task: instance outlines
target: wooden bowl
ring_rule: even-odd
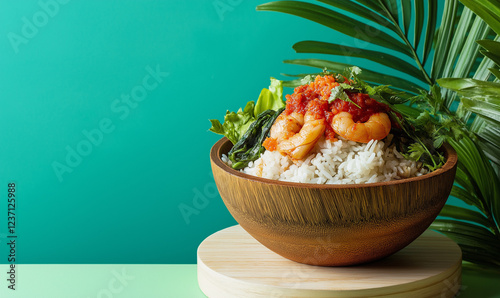
[[[395,253],[409,244],[425,231],[436,217],[446,202],[453,184],[457,163],[457,154],[450,145],[443,145],[446,161],[443,167],[431,173],[417,177],[393,181],[368,184],[324,185],[286,182],[256,177],[235,170],[225,164],[221,159],[222,153],[227,154],[233,144],[224,137],[212,147],[210,155],[214,178],[223,201],[234,218],[246,231],[267,248],[286,258],[301,263],[325,266],[344,266],[364,263],[380,259]]]

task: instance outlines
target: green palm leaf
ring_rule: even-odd
[[[478,42],[483,48],[492,53],[500,53],[500,42],[492,40],[477,40],[477,44]]]
[[[441,86],[455,91],[462,96],[462,103],[465,108],[472,112],[476,113],[476,114],[500,123],[500,83],[482,81],[473,79],[458,79],[448,78],[438,80]]]
[[[497,79],[500,78],[500,70],[498,69],[493,68],[489,68],[489,70]]]
[[[450,195],[460,199],[469,205],[474,206],[481,210],[484,210],[484,204],[480,200],[474,193],[475,189],[466,173],[462,171],[457,171],[456,180],[455,178],[456,184],[452,188]]]
[[[447,52],[444,67],[439,72],[433,75],[440,77],[467,77],[474,67],[478,54],[479,46],[475,41],[486,37],[490,31],[490,30],[484,21],[479,18],[474,16],[473,12],[467,8],[464,8],[463,10]],[[448,109],[450,108],[456,99],[455,94],[447,90],[443,90],[443,96],[445,99],[445,104]],[[436,57],[433,59],[444,59]],[[444,46],[448,46],[448,44],[444,44]]]
[[[424,4],[423,0],[418,0],[414,1],[414,8],[415,6],[414,15],[415,20],[414,23],[414,33],[413,44],[416,49],[417,49],[420,42],[420,40],[422,33],[424,22],[425,13],[424,12]],[[435,28],[435,23],[434,25],[434,30]]]
[[[439,215],[445,217],[450,217],[455,219],[473,222],[484,226],[485,227],[490,227],[491,223],[482,213],[460,207],[449,205],[445,205]]]
[[[499,122],[500,120],[500,112],[499,108],[500,102],[500,98],[492,96],[472,96],[470,97],[463,97],[462,102],[465,108],[466,108],[470,111],[489,119],[489,120]]]
[[[496,171],[497,175],[499,174],[500,162],[500,156],[498,148],[499,148],[498,143],[498,134],[496,134],[497,140],[491,140],[491,136],[492,135],[488,136],[490,139],[485,138],[483,134],[479,134],[478,136],[480,141],[479,145],[484,152],[488,159],[495,164],[497,170]]]
[[[483,0],[479,1],[475,0],[461,0],[462,3],[477,14],[479,16],[494,30],[497,35],[500,35],[500,2],[493,0]]]
[[[352,1],[338,0],[318,0],[318,1],[332,6],[354,14],[360,17],[373,22],[374,23],[385,22],[387,26],[392,27],[390,28],[395,29],[393,25],[383,16],[378,13],[374,13],[374,11]]]
[[[490,266],[493,265],[500,266],[500,256],[497,252],[500,248],[493,235],[483,228],[479,226],[460,221],[436,219],[430,227],[443,233],[459,244],[463,253],[463,258],[474,262]]]
[[[455,19],[457,14],[458,4],[458,0],[450,0],[445,2],[444,11],[441,25],[437,36],[436,47],[431,72],[431,77],[441,77],[442,72],[445,67],[446,60],[448,62],[446,55],[448,54],[454,32],[453,27],[455,23]]]
[[[412,54],[405,45],[391,36],[367,24],[347,16],[321,6],[299,1],[277,1],[257,6],[257,10],[270,11],[277,11],[294,15],[313,21],[350,36],[359,39],[409,55]],[[378,32],[374,35],[372,32]]]
[[[361,79],[377,84],[390,85],[411,94],[418,94],[418,88],[428,88],[437,82],[447,88],[441,91],[443,102],[437,105],[436,120],[450,133],[447,137],[459,156],[459,163],[451,195],[477,208],[478,212],[451,205],[445,206],[440,215],[448,219],[437,219],[431,227],[444,233],[459,243],[465,260],[481,264],[500,266],[500,241],[500,131],[500,83],[486,82],[494,75],[500,77],[500,42],[488,40],[492,29],[500,34],[500,0],[445,0],[442,15],[438,15],[438,3],[444,3],[434,0],[318,0],[323,6],[301,1],[278,1],[260,5],[256,9],[286,13],[307,19],[352,37],[368,42],[379,48],[338,44],[326,41],[298,41],[293,47],[298,54],[308,53],[355,57],[366,59],[394,70],[399,75],[393,76],[375,70],[363,70]],[[321,59],[292,59],[283,62],[317,68],[316,73],[325,68],[334,72],[342,72],[349,64]],[[420,114],[418,108],[401,105],[397,109],[415,117]],[[302,74],[297,79],[286,82],[287,87],[301,84]],[[411,76],[414,80],[401,79],[400,73]],[[467,78],[475,72],[474,79],[438,79],[443,78]],[[458,100],[458,110],[451,109]],[[480,47],[485,58],[480,55]]]
[[[396,2],[395,1],[387,0],[382,0],[384,1],[379,1],[383,9],[386,10],[387,14],[391,16],[392,20],[393,18],[396,24],[397,23],[399,22],[398,17],[398,6]]]
[[[482,119],[479,121],[475,121],[473,126],[471,128],[475,133],[480,140],[479,146],[484,145],[488,147],[492,147],[492,149],[483,149],[489,156],[490,159],[498,165],[500,165],[500,128],[500,123],[498,122],[489,120],[482,117],[477,117]]]
[[[492,228],[497,236],[500,236],[500,225],[495,219],[500,218],[500,181],[487,157],[484,154],[471,139],[467,137],[464,137],[460,140],[456,141],[451,139],[449,142],[457,152],[460,166],[463,166],[469,174],[469,180],[472,180],[478,186],[474,188],[474,193],[481,201],[483,205],[480,210],[487,216],[493,225]]]
[[[496,65],[500,65],[500,55],[495,54],[494,52],[490,52],[485,50],[481,50],[480,53],[492,60]]]
[[[437,1],[433,0],[427,0],[427,8],[428,24],[426,30],[423,56],[422,61],[422,65],[426,63],[428,58],[431,51],[432,46],[436,29],[437,19]]]
[[[457,25],[457,29],[447,54],[450,60],[453,59],[457,59],[461,52],[465,43],[470,28],[475,17],[473,12],[465,7]],[[443,74],[442,72],[443,77],[451,77],[455,65],[449,63],[444,67]]]
[[[372,61],[409,74],[423,82],[426,83],[425,78],[420,70],[411,64],[401,59],[389,54],[383,52],[368,50],[364,50],[362,51],[358,48],[324,42],[312,41],[303,41],[295,44],[292,48],[298,53],[315,53],[335,55],[341,55],[353,57],[358,57],[372,60]]]
[[[494,234],[489,231],[483,227],[474,224],[461,221],[449,220],[441,219],[437,219],[432,225],[432,227],[439,231],[456,233],[464,237],[462,241],[464,242],[468,241],[465,244],[473,245],[477,243],[487,243],[488,247],[493,251],[500,250],[500,243]],[[500,258],[500,254],[498,257]]]
[[[357,0],[359,3],[369,8],[373,11],[378,13],[387,18],[388,18],[388,16],[384,10],[382,8],[380,1],[366,0]]]
[[[409,30],[411,21],[412,7],[411,0],[401,0],[401,4],[403,15],[402,13],[405,36],[408,37]]]
[[[471,27],[468,31],[465,42],[464,46],[462,47],[460,55],[458,56],[458,60],[453,70],[452,77],[467,77],[472,70],[472,68],[475,63],[476,58],[479,54],[478,52],[480,48],[478,44],[475,42],[476,40],[486,38],[490,32],[490,29],[484,21],[476,17],[473,22]],[[443,73],[440,77],[449,77],[449,74]]]
[[[488,68],[494,67],[494,62],[489,59],[482,59],[479,65],[474,74],[473,78],[477,80],[488,81],[492,75]],[[457,115],[463,123],[468,123],[473,113],[469,111],[464,108],[462,103],[460,101],[457,111]],[[479,128],[483,127],[484,122],[482,117],[474,117],[471,125],[470,126],[470,131],[474,133],[478,133]]]

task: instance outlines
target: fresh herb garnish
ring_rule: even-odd
[[[431,138],[426,130],[419,127],[412,126],[408,118],[404,116],[398,116],[395,112],[391,111],[390,116],[398,125],[402,129],[402,134],[398,136],[399,140],[399,144],[398,149],[403,156],[407,159],[422,162],[422,165],[432,171],[433,171],[439,168],[443,165],[445,160],[443,155],[438,151],[437,151]]]
[[[360,109],[361,109],[361,107],[349,98],[348,94],[344,91],[347,90],[355,90],[355,87],[345,83],[340,83],[340,85],[332,89],[331,92],[330,96],[328,100],[328,103],[330,103],[337,99],[352,103],[353,104]]]
[[[315,77],[312,75],[307,75],[300,79],[300,84],[303,85],[309,84],[314,81]]]

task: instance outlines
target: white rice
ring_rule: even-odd
[[[388,147],[392,136],[380,141],[373,140],[366,144],[340,139],[334,143],[323,139],[318,142],[306,160],[293,162],[289,157],[283,155],[277,151],[265,151],[260,158],[253,162],[240,171],[248,174],[269,179],[294,182],[325,184],[351,184],[370,183],[388,181],[423,175],[429,172],[418,163],[414,161],[407,160],[396,150],[395,146]],[[230,165],[228,158],[224,155],[221,159]]]

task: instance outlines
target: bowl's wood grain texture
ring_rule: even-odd
[[[211,161],[214,178],[221,196],[227,208],[238,223],[258,241],[273,251],[289,259],[302,263],[326,266],[340,266],[358,264],[376,260],[392,254],[406,246],[424,232],[436,217],[447,200],[454,180],[457,161],[456,152],[449,146],[444,146],[447,162],[442,168],[423,176],[396,181],[367,184],[349,185],[323,185],[283,182],[251,176],[232,169],[221,161],[221,155],[228,152],[233,145],[224,137],[211,148]]]
[[[336,297],[340,298],[383,297],[399,298],[416,297],[454,297],[460,288],[461,276],[461,251],[457,244],[445,236],[433,231],[427,231],[404,249],[389,257],[379,261],[357,266],[345,267],[322,267],[300,264],[281,257],[260,244],[238,225],[217,232],[206,238],[200,245],[197,252],[198,280],[201,290],[209,297],[308,297]]]

